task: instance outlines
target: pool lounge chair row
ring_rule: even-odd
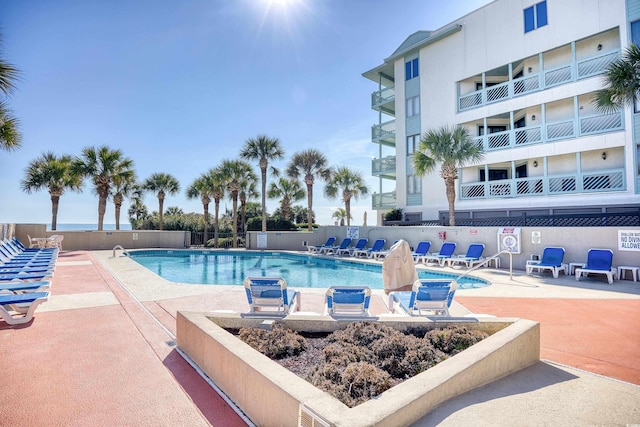
[[[411,291],[391,292],[389,296],[389,308],[393,312],[407,316],[450,316],[449,310],[457,287],[457,282],[453,279],[419,279],[414,283]],[[287,288],[285,280],[280,277],[247,277],[244,281],[247,299],[251,310],[244,316],[257,316],[271,318],[281,318],[300,309],[300,293]],[[369,309],[371,298],[371,289],[366,286],[333,286],[328,289],[325,296],[325,309],[324,314],[337,318],[366,318],[370,316]]]
[[[575,269],[575,277],[577,281],[591,274],[597,274],[606,276],[608,283],[612,284],[617,275],[617,271],[613,266],[613,251],[609,249],[603,249],[591,248],[587,254],[587,262]],[[527,275],[531,275],[534,270],[539,272],[550,271],[554,278],[558,278],[561,271],[566,275],[570,274],[568,264],[564,262],[565,249],[562,247],[546,247],[543,251],[540,260],[528,260],[525,267]]]
[[[26,248],[18,239],[14,238],[10,240],[3,240],[0,245],[0,319],[11,325],[17,325],[26,323],[32,320],[36,308],[42,303],[48,300],[51,283],[57,257],[57,249]]]

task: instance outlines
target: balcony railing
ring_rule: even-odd
[[[395,120],[391,120],[377,125],[372,125],[372,142],[391,146],[395,146],[396,125]]]
[[[396,191],[385,193],[374,193],[372,196],[372,209],[377,210],[388,209],[392,209],[397,207]]]
[[[489,151],[512,148],[519,146],[541,143],[595,134],[624,130],[623,116],[621,111],[612,113],[579,117],[577,123],[574,119],[548,123],[541,125],[512,129],[506,131],[475,137],[474,141],[486,151]]]
[[[379,109],[383,106],[387,104],[394,103],[395,99],[395,90],[393,86],[391,86],[372,93],[371,99],[372,105],[372,109]]]
[[[619,50],[611,51],[542,71],[541,74],[532,74],[515,79],[511,79],[489,87],[459,96],[458,103],[458,110],[463,111],[534,92],[544,90],[551,87],[594,76],[603,73],[611,62],[615,61],[621,55]]]
[[[379,159],[372,159],[372,176],[382,176],[395,177],[396,173],[396,156],[389,156]]]
[[[611,169],[605,170],[584,172],[577,174],[565,174],[491,181],[460,184],[460,199],[483,199],[530,196],[540,196],[564,194],[618,191],[625,191],[624,169]]]

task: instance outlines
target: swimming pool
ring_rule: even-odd
[[[165,250],[143,250],[129,252],[130,258],[167,280],[174,282],[192,284],[230,285],[242,285],[246,276],[282,276],[290,287],[309,288],[325,288],[336,285],[353,285],[368,286],[373,289],[383,289],[381,264],[371,264],[343,258],[325,258],[303,254],[272,251],[241,251]],[[465,277],[460,279],[457,287],[464,289],[484,287],[490,285],[487,281],[473,277]],[[459,275],[435,272],[431,270],[418,269],[418,277],[423,278],[455,278]]]

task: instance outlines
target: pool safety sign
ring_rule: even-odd
[[[521,254],[521,241],[520,236],[521,232],[519,227],[503,227],[498,229],[498,245],[499,253],[506,250],[514,254]]]
[[[268,248],[267,247],[267,233],[265,232],[261,232],[257,233],[257,248],[262,249]]]
[[[636,251],[640,252],[640,230],[618,230],[618,250],[623,251]]]
[[[347,227],[347,237],[351,238],[352,239],[359,239],[359,227]]]

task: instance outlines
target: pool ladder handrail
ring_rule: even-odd
[[[508,250],[504,250],[497,253],[490,257],[485,258],[485,259],[478,263],[473,267],[469,269],[454,279],[457,281],[462,278],[466,276],[480,267],[485,266],[488,262],[502,254],[509,254],[509,276],[510,280],[513,280],[512,270],[513,262],[513,253]]]
[[[116,250],[118,250],[118,249],[122,251],[122,255],[125,256],[130,256],[130,255],[121,245],[117,245],[113,247],[113,258],[117,257],[116,256]]]

